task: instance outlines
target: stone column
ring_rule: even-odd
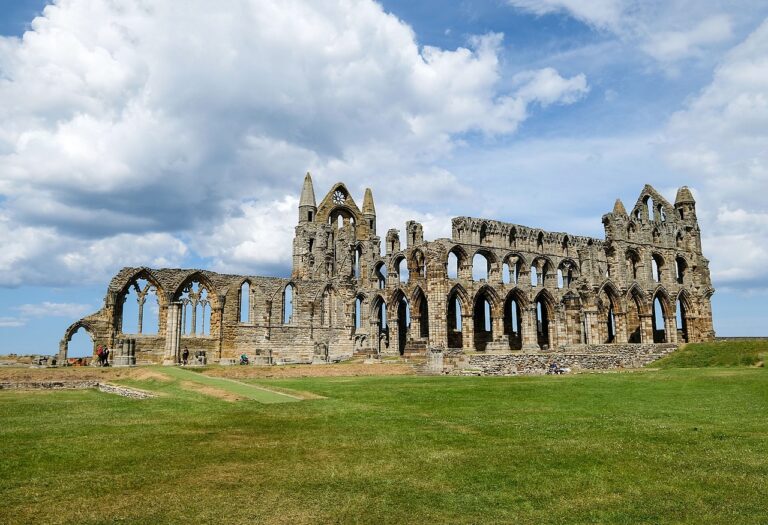
[[[170,303],[168,308],[167,331],[165,341],[165,351],[163,365],[174,365],[178,363],[181,334],[181,312],[182,308],[180,303]]]
[[[603,332],[600,326],[600,313],[595,310],[584,310],[584,320],[586,321],[587,331],[587,335],[586,340],[588,345],[598,345],[603,342],[601,338]]]
[[[641,343],[654,343],[654,335],[653,318],[652,314],[640,314],[640,323]]]
[[[664,320],[665,327],[666,343],[677,343],[678,339],[677,336],[676,317],[674,311],[669,317]]]
[[[476,350],[474,344],[474,321],[472,313],[467,313],[462,310],[462,348],[464,352],[471,352]]]
[[[627,316],[626,312],[619,313],[615,311],[613,313],[613,330],[616,335],[615,343],[621,344],[629,342],[629,336],[627,333]]]
[[[536,304],[534,303],[526,308],[521,308],[521,313],[522,317],[521,321],[522,335],[522,350],[538,352],[540,349],[538,344],[537,335]]]

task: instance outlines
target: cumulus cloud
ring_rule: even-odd
[[[285,247],[276,243],[295,221],[285,207],[300,186],[302,174],[309,169],[316,175],[318,189],[344,178],[354,187],[402,178],[404,173],[418,174],[425,183],[457,196],[468,190],[448,173],[432,168],[432,162],[460,145],[462,134],[477,133],[489,136],[513,133],[529,115],[529,105],[573,104],[589,90],[583,74],[566,79],[551,69],[521,73],[528,80],[509,92],[502,90],[499,54],[503,36],[491,33],[470,38],[465,47],[450,50],[418,45],[412,29],[373,1],[239,0],[222,6],[203,0],[189,0],[181,10],[171,2],[83,0],[56,0],[21,38],[0,38],[0,227],[14,235],[0,235],[1,284],[72,282],[83,277],[101,279],[121,264],[171,265],[195,255],[211,258],[219,268],[268,269],[287,259]]]
[[[768,260],[768,215],[764,198],[768,191],[768,21],[765,21],[742,43],[729,52],[717,68],[712,82],[682,110],[676,113],[670,120],[663,145],[667,160],[672,167],[695,178],[701,190],[698,194],[705,224],[703,242],[706,250],[711,251],[713,276],[727,287],[756,287],[768,289],[764,270]]]
[[[569,16],[607,34],[614,35],[623,41],[635,46],[660,63],[667,69],[674,72],[674,64],[682,60],[706,56],[705,52],[732,41],[735,24],[752,28],[754,23],[754,13],[765,12],[765,4],[754,0],[716,0],[704,2],[692,0],[506,0],[511,6],[534,15],[561,14]]]

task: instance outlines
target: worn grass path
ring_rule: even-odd
[[[178,367],[166,367],[162,369],[162,373],[183,381],[191,382],[221,390],[265,404],[286,403],[300,401],[300,398],[289,394],[270,390],[254,384],[247,384],[234,380],[223,378],[212,377]]]

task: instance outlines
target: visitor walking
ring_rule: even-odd
[[[188,364],[189,351],[187,347],[185,346],[183,351],[182,354],[182,365],[185,366]]]

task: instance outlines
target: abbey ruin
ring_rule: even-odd
[[[307,174],[302,188],[294,240],[291,278],[220,274],[204,270],[124,268],[110,281],[102,309],[70,325],[61,341],[59,358],[66,358],[68,342],[81,327],[88,331],[94,344],[111,347],[116,364],[178,363],[184,347],[193,355],[204,352],[208,362],[231,363],[243,352],[261,364],[336,362],[358,356],[412,356],[429,354],[493,356],[493,363],[513,355],[517,368],[544,363],[552,357],[589,367],[620,366],[646,362],[677,343],[712,340],[714,336],[710,299],[713,292],[707,260],[702,253],[694,199],[687,187],[680,187],[673,205],[650,186],[645,186],[629,214],[620,200],[602,217],[605,239],[554,232],[486,219],[459,217],[452,219],[452,237],[425,241],[421,223],[408,221],[402,239],[399,230],[389,229],[382,241],[377,232],[376,212],[371,189],[367,189],[360,209],[343,183],[337,183],[317,205],[311,176]]]

